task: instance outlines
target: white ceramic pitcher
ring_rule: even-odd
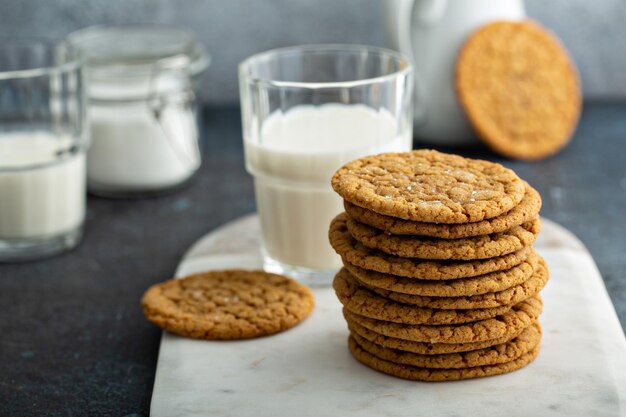
[[[454,84],[455,65],[459,49],[470,34],[479,27],[493,20],[521,20],[526,16],[523,0],[385,0],[384,7],[385,26],[390,46],[409,57],[413,62],[415,70],[414,136],[425,141],[442,145],[461,145],[473,143],[475,139],[472,129],[457,99]]]

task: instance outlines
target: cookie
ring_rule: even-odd
[[[538,24],[530,21],[501,21],[485,25],[470,36],[460,51],[456,65],[456,88],[462,107],[480,138],[495,151],[504,156],[530,160],[543,158],[555,153],[568,142],[577,124],[581,110],[581,92],[576,68],[559,40],[552,34]]]
[[[346,164],[335,173],[331,181],[334,190],[346,200],[356,205],[385,215],[413,221],[445,223],[460,223],[475,222],[496,217],[510,210],[520,203],[525,193],[525,186],[522,180],[512,171],[499,164],[486,161],[470,159],[431,150],[417,150],[403,153],[387,153],[364,157]]]
[[[436,281],[402,277],[363,269],[346,262],[343,264],[361,284],[369,288],[385,290],[393,292],[429,297],[461,297],[500,292],[519,285],[527,281],[533,276],[539,257],[531,247],[531,254],[522,263],[507,270],[494,272],[469,278]]]
[[[542,310],[542,300],[538,294],[528,299],[515,305],[507,312],[497,317],[465,324],[451,325],[410,325],[397,323],[369,318],[353,313],[344,308],[342,313],[348,322],[356,323],[376,333],[395,338],[420,342],[437,343],[469,343],[480,342],[513,335],[518,333],[537,319]]]
[[[484,260],[466,261],[428,261],[398,257],[376,250],[365,247],[354,239],[350,234],[346,225],[347,216],[343,212],[333,220],[329,231],[329,241],[336,252],[342,257],[344,261],[364,269],[389,274],[426,280],[442,280],[466,278],[509,269],[523,262],[531,254],[531,249],[527,247],[513,253],[499,257]]]
[[[431,355],[424,355],[380,346],[356,334],[350,334],[356,343],[365,351],[379,358],[393,363],[433,369],[459,369],[480,366],[502,364],[516,359],[532,350],[541,342],[541,327],[537,321],[522,331],[518,336],[502,344],[469,352]]]
[[[400,293],[374,288],[367,288],[383,297],[400,303],[418,306],[423,308],[460,310],[465,309],[490,309],[502,306],[506,306],[520,302],[536,294],[543,289],[547,282],[549,277],[549,273],[545,261],[541,258],[534,274],[530,279],[517,286],[498,292],[471,296],[451,297],[429,297]]]
[[[348,327],[351,332],[381,346],[393,349],[425,355],[435,355],[442,354],[459,353],[482,349],[498,345],[505,343],[518,336],[525,329],[521,329],[516,333],[495,339],[478,342],[462,343],[434,343],[418,342],[406,340],[385,336],[372,331],[354,322],[348,322]]]
[[[467,379],[503,374],[517,370],[525,366],[534,360],[539,352],[539,344],[529,352],[512,361],[494,365],[488,365],[457,369],[434,369],[398,364],[379,358],[365,351],[353,338],[348,338],[349,349],[352,355],[361,363],[373,369],[389,375],[405,379],[421,381],[437,382]]]
[[[404,304],[385,298],[359,285],[358,283],[346,269],[342,268],[336,275],[333,282],[333,287],[339,300],[347,310],[361,316],[384,321],[405,324],[421,324],[436,325],[465,323],[492,318],[505,313],[513,306],[511,305],[482,309],[460,310],[422,308]]]
[[[180,279],[174,279],[157,284],[148,289],[141,301],[141,306],[147,319],[154,324],[164,329],[182,336],[203,339],[243,339],[268,335],[285,330],[301,322],[310,314],[314,306],[314,298],[312,292],[306,287],[287,277],[261,271],[239,270],[225,270],[199,273]]]
[[[358,222],[347,216],[346,225],[352,237],[365,246],[374,249],[396,256],[413,258],[443,260],[471,260],[492,258],[512,253],[532,244],[540,230],[541,223],[538,217],[531,221],[503,232],[487,235],[456,239],[442,239],[416,236],[396,235],[390,235],[381,230]]]
[[[454,239],[498,233],[520,225],[537,217],[541,207],[541,199],[539,193],[525,182],[526,189],[524,197],[520,203],[504,214],[487,220],[476,222],[457,224],[430,223],[405,220],[380,214],[345,201],[344,206],[345,210],[350,217],[361,223],[377,228],[389,234],[426,236],[444,239]]]

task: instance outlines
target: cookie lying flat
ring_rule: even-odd
[[[529,280],[533,275],[537,266],[539,256],[531,247],[531,254],[522,263],[507,270],[494,272],[469,278],[465,278],[437,281],[403,277],[363,269],[344,261],[344,266],[360,283],[369,288],[385,290],[399,293],[430,297],[463,297],[500,292],[521,284]]]
[[[398,364],[381,359],[367,352],[351,337],[348,342],[350,351],[355,358],[363,364],[373,369],[389,375],[405,379],[421,381],[440,382],[476,378],[508,373],[519,369],[525,366],[534,360],[539,352],[539,345],[527,353],[512,361],[495,365],[478,366],[469,368],[457,369],[435,369],[418,367]]]
[[[329,232],[329,240],[333,248],[346,262],[364,269],[400,276],[429,280],[445,280],[472,277],[498,271],[507,270],[523,262],[531,254],[531,249],[527,247],[510,254],[495,258],[472,261],[424,261],[417,259],[409,259],[387,254],[383,252],[365,247],[354,239],[350,234],[346,225],[346,216],[342,213],[333,220]]]
[[[516,333],[495,339],[478,342],[460,343],[431,343],[410,341],[391,337],[379,334],[368,329],[354,322],[348,322],[348,326],[350,331],[378,345],[388,348],[425,355],[435,355],[442,354],[459,353],[482,349],[502,344],[507,342],[518,336],[525,328]]]
[[[525,193],[525,186],[522,180],[512,171],[499,164],[486,161],[470,159],[431,150],[417,150],[403,153],[388,153],[364,157],[346,164],[335,173],[331,181],[334,190],[349,202],[384,215],[422,222],[455,223],[475,222],[496,217],[510,210],[520,203]]]
[[[396,256],[423,259],[446,260],[471,260],[493,258],[515,252],[532,244],[540,230],[541,223],[538,217],[531,221],[503,232],[487,235],[456,239],[442,239],[417,236],[395,235],[389,235],[383,231],[358,222],[346,216],[346,225],[352,237],[365,246],[374,249]]]
[[[573,133],[581,112],[581,92],[576,68],[562,45],[556,37],[538,24],[530,21],[514,22],[510,20],[487,24],[469,36],[459,55],[456,66],[456,87],[461,104],[479,137],[496,152],[508,157],[526,159],[539,159],[555,153],[565,145]]]
[[[357,344],[365,351],[379,358],[393,363],[433,369],[458,369],[500,364],[512,361],[531,351],[541,342],[541,327],[537,321],[526,328],[516,337],[502,344],[469,352],[432,355],[425,355],[388,348],[376,344],[356,334],[351,335]]]
[[[454,239],[498,233],[520,225],[533,219],[538,215],[541,207],[541,199],[537,191],[525,183],[526,189],[524,197],[520,203],[504,214],[487,220],[476,222],[457,224],[430,223],[405,220],[380,214],[353,204],[344,200],[344,207],[349,216],[361,223],[377,228],[390,234],[427,236],[445,239]]]
[[[451,297],[429,297],[400,293],[374,288],[367,288],[381,296],[400,303],[418,306],[423,308],[442,309],[489,309],[518,303],[536,294],[544,288],[549,278],[549,273],[545,261],[541,258],[534,274],[530,279],[517,286],[498,292],[471,296]]]
[[[538,294],[528,299],[515,305],[508,311],[498,317],[465,324],[431,326],[433,325],[412,325],[402,324],[368,318],[351,312],[344,307],[343,312],[344,316],[348,322],[354,322],[375,332],[387,336],[412,341],[434,343],[469,343],[485,341],[517,334],[524,328],[536,321],[542,310],[542,300]]]
[[[358,315],[379,320],[405,324],[422,324],[435,325],[468,323],[495,317],[508,311],[512,306],[502,306],[485,309],[459,310],[421,308],[396,302],[382,297],[371,291],[359,286],[357,282],[346,269],[342,268],[336,275],[333,282],[333,287],[339,300],[346,309]]]
[[[314,306],[314,296],[308,288],[289,278],[260,271],[238,270],[225,270],[200,273],[180,279],[171,280],[152,286],[143,296],[141,306],[147,319],[154,324],[173,333],[188,337],[203,339],[243,339],[268,335],[282,331],[294,326],[306,318],[311,312]]]

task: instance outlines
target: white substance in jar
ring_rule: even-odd
[[[196,92],[197,78],[209,65],[209,56],[193,34],[183,29],[146,25],[126,25],[88,28],[71,33],[65,41],[84,57],[87,83],[88,108],[91,124],[91,145],[88,152],[87,175],[89,191],[103,196],[118,197],[154,194],[172,189],[189,179],[199,167],[201,158],[198,143],[198,121],[196,115]]]
[[[172,104],[157,119],[145,102],[124,105],[106,106],[92,105],[90,109],[92,142],[88,153],[88,179],[90,188],[97,190],[128,192],[154,191],[173,187],[187,180],[199,168],[200,158],[197,142],[197,126],[194,112],[185,106]]]
[[[344,164],[361,156],[383,152],[406,151],[412,148],[412,139],[410,129],[399,133],[397,123],[393,115],[386,110],[376,111],[364,105],[328,104],[316,107],[308,105],[298,106],[284,114],[278,113],[267,118],[261,130],[261,137],[244,137],[247,167],[255,178],[255,193],[262,231],[264,248],[270,257],[287,264],[317,269],[328,269],[341,267],[341,261],[328,242],[328,230],[331,219],[343,210],[342,199],[331,189],[330,180],[334,172]]]
[[[0,135],[0,239],[17,239],[40,238],[56,235],[74,230],[82,224],[85,213],[85,156],[81,151],[59,158],[58,152],[67,149],[72,142],[70,138],[59,137],[47,132],[14,132]]]

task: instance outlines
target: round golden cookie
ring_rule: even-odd
[[[420,342],[435,343],[471,343],[485,341],[517,334],[524,328],[536,321],[542,310],[542,300],[538,294],[513,306],[509,311],[497,317],[465,324],[449,325],[411,325],[373,319],[353,313],[344,308],[342,313],[348,322],[356,323],[376,333],[395,338]]]
[[[164,329],[182,336],[203,339],[243,339],[268,335],[285,330],[301,322],[310,314],[314,306],[314,298],[310,289],[287,277],[262,271],[240,270],[223,270],[199,273],[179,279],[174,279],[157,284],[148,289],[141,300],[141,306],[147,319],[154,324]]]
[[[541,228],[541,222],[538,217],[531,221],[503,232],[486,235],[456,239],[442,239],[418,236],[396,235],[389,235],[383,231],[358,222],[348,217],[346,223],[348,230],[354,239],[367,247],[400,257],[441,260],[471,260],[492,258],[501,256],[518,251],[532,244]]]
[[[502,344],[469,352],[431,355],[424,355],[380,346],[354,333],[350,335],[361,348],[372,355],[384,360],[399,364],[435,369],[458,369],[489,365],[494,365],[509,362],[518,358],[532,350],[541,342],[541,327],[537,321],[526,328],[516,337]]]
[[[549,278],[549,273],[545,261],[541,258],[534,274],[530,279],[517,286],[498,292],[478,295],[455,297],[429,297],[400,293],[374,288],[369,288],[370,290],[383,297],[400,303],[418,306],[423,308],[463,310],[464,309],[490,309],[502,306],[508,306],[522,301],[536,294],[543,289]]]
[[[383,297],[359,285],[358,283],[346,269],[342,268],[336,275],[333,282],[333,287],[339,300],[346,309],[358,315],[379,320],[405,324],[421,324],[436,325],[468,323],[495,317],[508,311],[513,305],[482,309],[466,309],[460,310],[421,308],[400,303]]]
[[[495,339],[478,342],[462,343],[457,344],[453,343],[434,343],[418,342],[406,340],[385,336],[372,331],[356,323],[348,322],[348,327],[350,331],[378,345],[388,348],[425,355],[434,355],[467,352],[486,348],[502,344],[507,342],[518,336],[525,329],[521,329],[516,333]]]
[[[565,145],[573,133],[581,112],[581,92],[576,68],[563,46],[555,36],[533,21],[502,21],[485,25],[469,36],[459,55],[456,66],[456,87],[461,104],[480,138],[495,151],[507,157],[532,160],[543,158],[555,153]]]
[[[369,288],[385,290],[393,292],[433,298],[460,297],[466,297],[490,293],[497,293],[512,288],[529,280],[533,275],[537,266],[539,256],[531,247],[531,254],[522,263],[507,270],[494,272],[469,278],[437,281],[403,277],[366,270],[345,262],[344,266],[361,284]]]
[[[365,157],[346,164],[335,173],[331,181],[334,190],[346,200],[356,205],[385,215],[413,221],[447,223],[460,223],[475,222],[496,217],[510,210],[520,203],[525,193],[525,186],[522,180],[512,171],[499,164],[481,160],[470,159],[455,155],[442,153],[431,150],[417,150],[403,153],[386,153]]]
[[[519,369],[525,366],[534,360],[539,352],[539,345],[527,353],[512,361],[494,365],[489,365],[458,369],[436,369],[419,367],[408,365],[397,364],[377,357],[364,350],[351,336],[348,342],[350,351],[355,358],[363,364],[373,369],[386,374],[404,379],[421,381],[436,382],[459,380],[483,377],[508,373]]]
[[[498,257],[489,259],[469,261],[427,261],[416,259],[405,258],[387,254],[383,252],[365,247],[351,236],[346,225],[347,216],[343,212],[331,222],[329,233],[329,241],[336,252],[342,257],[344,261],[364,269],[383,273],[426,280],[445,280],[472,277],[498,271],[507,270],[523,262],[531,254],[531,248],[527,247],[513,253]]]
[[[380,214],[353,204],[344,200],[344,208],[349,216],[359,222],[377,228],[389,234],[426,236],[447,239],[456,239],[498,233],[520,225],[537,217],[542,204],[540,194],[525,182],[526,190],[524,197],[520,203],[504,214],[487,220],[476,222],[457,224],[430,223],[405,220]]]

